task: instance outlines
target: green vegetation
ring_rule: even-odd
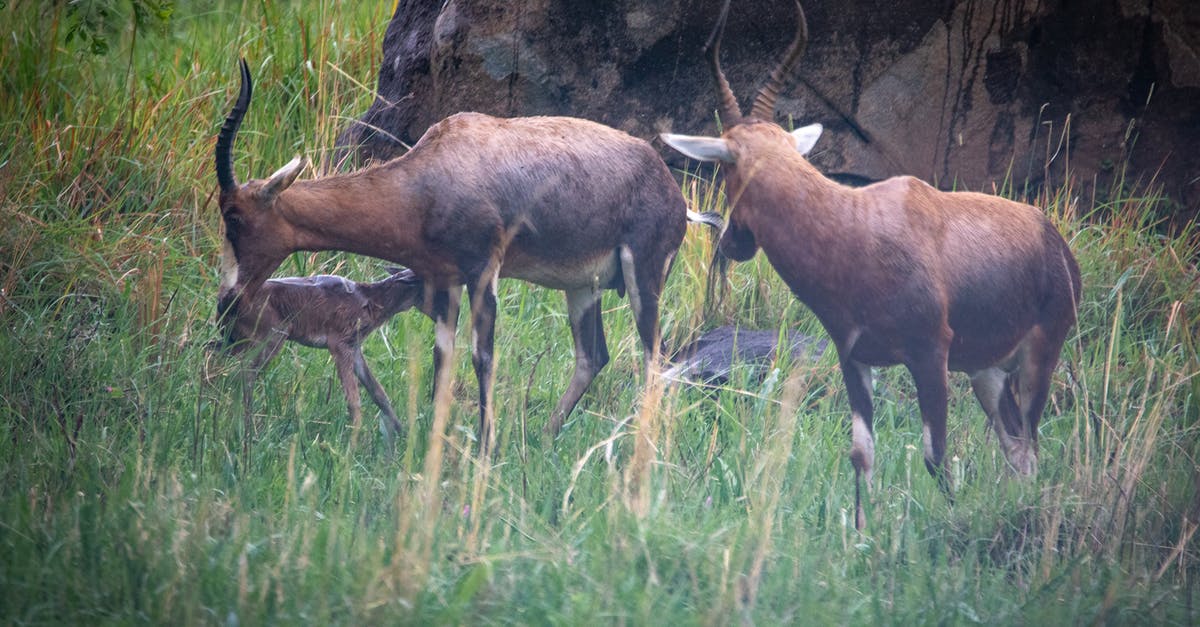
[[[740,374],[723,390],[652,389],[642,411],[641,356],[626,302],[605,296],[612,360],[552,447],[540,430],[570,375],[571,344],[560,294],[513,282],[503,284],[497,333],[499,443],[493,466],[483,467],[470,455],[476,412],[470,360],[460,353],[444,452],[431,454],[431,323],[416,314],[400,316],[366,344],[367,355],[410,427],[393,459],[372,425],[351,429],[327,353],[289,347],[262,378],[252,456],[241,460],[241,406],[234,366],[210,354],[221,234],[211,162],[214,136],[232,100],[237,56],[248,57],[259,86],[234,154],[240,177],[264,176],[301,151],[327,170],[335,133],[368,105],[390,3],[187,3],[163,27],[115,36],[106,55],[68,43],[66,3],[0,2],[0,365],[0,622],[7,624],[120,623],[560,623],[717,624],[1186,623],[1199,621],[1200,291],[1195,233],[1154,234],[1155,198],[1126,194],[1097,207],[1077,206],[1070,187],[1039,199],[1068,236],[1086,277],[1079,325],[1066,348],[1042,427],[1040,476],[1030,483],[1012,479],[964,379],[953,377],[950,449],[958,500],[951,506],[922,467],[918,413],[910,378],[898,368],[877,377],[878,466],[867,534],[854,532],[846,397],[831,354],[814,363],[784,364],[764,382]],[[731,293],[716,316],[702,316],[710,236],[692,226],[664,298],[664,329],[672,346],[720,321],[820,331],[762,258],[733,268]],[[302,254],[287,260],[279,274],[337,272],[360,278],[381,277],[383,264],[342,254]],[[721,200],[707,180],[688,178],[683,189],[704,210]]]

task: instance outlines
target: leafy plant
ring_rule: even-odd
[[[65,43],[77,45],[94,55],[101,56],[108,53],[113,39],[119,37],[125,29],[132,28],[133,33],[150,28],[165,30],[169,27],[174,10],[174,0],[56,0],[55,7],[66,6],[67,26],[65,33]]]

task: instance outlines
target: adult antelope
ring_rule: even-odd
[[[510,276],[565,292],[576,357],[574,376],[550,416],[548,430],[556,433],[608,358],[599,308],[601,289],[627,290],[648,370],[659,350],[658,303],[670,263],[685,233],[687,209],[679,187],[656,151],[646,142],[595,122],[563,117],[497,118],[475,113],[456,114],[432,126],[408,153],[388,162],[345,175],[296,181],[306,162],[299,156],[266,179],[238,184],[232,169],[231,148],[252,96],[251,76],[243,58],[240,94],[217,139],[215,151],[220,206],[226,229],[219,311],[233,311],[241,300],[251,302],[270,273],[293,251],[344,250],[408,265],[427,285],[426,301],[436,322],[435,369],[441,382],[452,350],[462,284],[467,285],[473,321],[473,363],[479,383],[479,446],[486,452],[492,428],[493,350],[497,279]]]
[[[773,122],[775,101],[785,78],[805,52],[808,28],[799,2],[797,36],[755,100],[750,115],[744,117],[719,65],[719,43],[728,9],[727,1],[706,46],[726,129],[720,139],[664,134],[663,141],[694,160],[720,162],[732,208],[718,246],[721,254],[738,261],[750,260],[760,246],[793,293],[813,311],[835,343],[853,417],[851,459],[856,474],[855,525],[864,528],[863,483],[870,487],[874,458],[870,367],[904,364],[915,380],[924,428],[924,457],[928,471],[949,491],[942,468],[946,435],[948,370],[969,372],[974,392],[995,430],[1007,461],[1019,475],[1036,473],[1037,429],[1062,345],[1075,318],[1080,291],[1079,269],[1066,243],[1040,210],[1028,205],[980,193],[942,192],[913,177],[896,177],[858,190],[843,186],[821,175],[805,158],[823,130],[816,124],[788,133]]]

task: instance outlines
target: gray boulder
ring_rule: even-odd
[[[779,331],[746,329],[733,326],[721,326],[707,332],[677,351],[671,359],[671,366],[664,371],[663,376],[669,381],[684,381],[696,383],[723,384],[727,382],[734,367],[740,365],[751,367],[760,379],[779,357]],[[827,348],[828,340],[814,338],[795,331],[788,331],[786,335],[792,361],[814,361],[822,355]]]

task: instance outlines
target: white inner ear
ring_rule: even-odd
[[[307,164],[306,158],[302,156],[297,156],[291,161],[279,169],[270,176],[264,188],[264,194],[272,196],[277,195],[292,184]]]
[[[809,125],[796,129],[791,133],[794,139],[797,151],[802,155],[807,155],[812,149],[823,131],[822,125],[818,123]]]
[[[710,162],[716,161],[728,163],[733,163],[735,160],[729,148],[726,140],[718,138],[701,137],[664,133],[659,135],[665,143],[686,156],[697,161]]]

